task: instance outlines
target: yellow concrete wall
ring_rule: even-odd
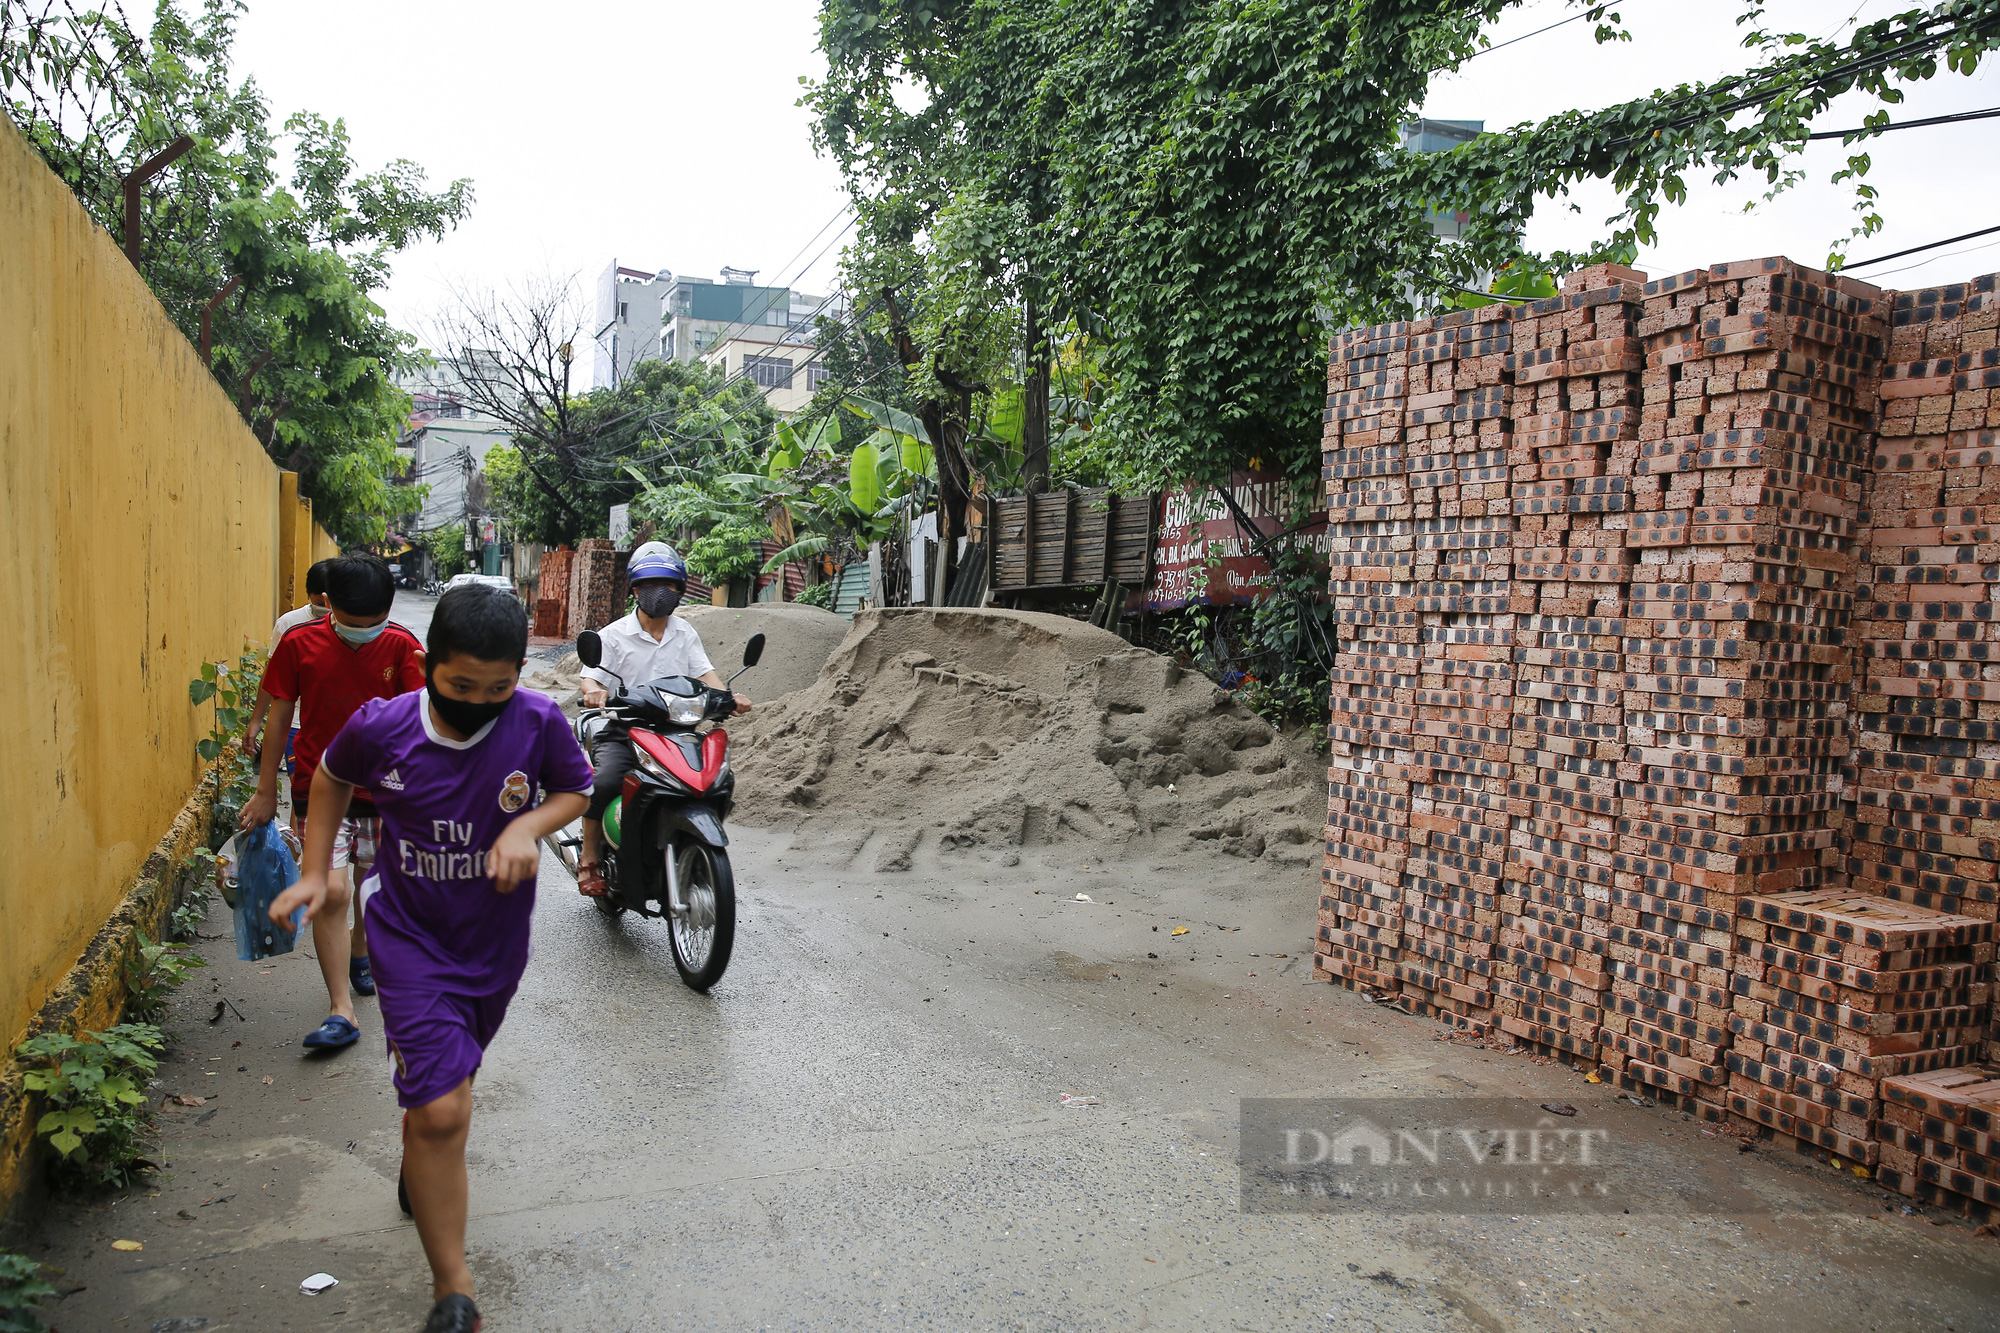
[[[200,359],[108,237],[0,115],[0,503],[0,677],[6,692],[0,715],[0,1037],[12,1044],[117,905],[199,781],[195,741],[206,732],[212,707],[189,704],[188,683],[204,660],[233,660],[247,639],[261,645],[275,616],[281,556],[277,472]]]
[[[298,492],[298,474],[283,470],[279,474],[277,551],[278,558],[277,606],[280,612],[294,608],[304,601],[303,581],[305,570],[297,561],[301,543],[300,522],[301,502]]]
[[[295,599],[290,606],[302,605],[306,600],[305,581],[312,559],[312,548],[313,534],[316,527],[312,514],[312,504],[309,498],[301,498],[298,502],[299,508],[294,531],[295,544],[292,557],[295,574],[293,589]]]
[[[309,557],[309,565],[327,559],[338,557],[341,553],[339,543],[322,527],[315,523],[312,528],[311,547]]]

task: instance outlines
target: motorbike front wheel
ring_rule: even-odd
[[[731,868],[726,852],[700,843],[691,843],[677,850],[677,866],[680,891],[688,910],[682,914],[669,914],[669,936],[675,963],[685,984],[699,992],[707,992],[721,978],[731,958],[736,920],[736,906]]]

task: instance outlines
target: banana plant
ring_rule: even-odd
[[[821,555],[835,549],[843,535],[857,547],[893,537],[907,515],[928,506],[937,491],[935,447],[923,423],[911,413],[867,399],[847,398],[841,407],[875,426],[841,455],[855,424],[839,413],[802,431],[783,425],[765,472],[767,481],[785,488],[779,499],[791,517],[798,539],[765,562],[767,573],[790,561]]]

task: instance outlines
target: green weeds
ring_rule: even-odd
[[[54,1152],[57,1183],[94,1189],[128,1185],[142,1169],[154,1165],[142,1156],[150,1130],[145,1083],[156,1069],[165,1038],[158,1028],[146,1023],[126,1023],[100,1033],[39,1035],[20,1044],[15,1052],[28,1067],[23,1077],[26,1088],[43,1096],[48,1108],[37,1123],[37,1132]]]

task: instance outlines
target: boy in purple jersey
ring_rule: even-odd
[[[334,835],[356,786],[371,790],[383,826],[374,876],[363,888],[368,938],[400,1104],[406,1109],[403,1184],[433,1276],[435,1301],[424,1333],[475,1333],[480,1324],[464,1249],[468,1190],[464,1155],[471,1115],[470,1085],[526,966],[541,838],[581,816],[593,775],[556,704],[538,693],[515,691],[527,644],[526,614],[517,598],[487,585],[448,591],[437,603],[427,642],[425,690],[365,703],[327,747],[313,780],[300,881],[271,904],[272,920],[283,923],[299,905],[316,912],[325,898]]]

